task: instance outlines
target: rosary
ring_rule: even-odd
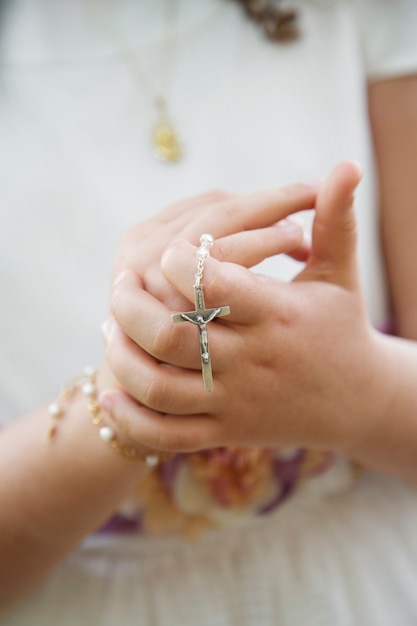
[[[230,314],[230,306],[224,306],[210,309],[206,309],[205,304],[202,280],[204,268],[204,263],[209,255],[209,248],[213,243],[213,237],[209,234],[203,234],[200,239],[200,246],[197,251],[198,265],[193,287],[194,291],[195,310],[190,312],[180,313],[172,315],[173,322],[176,323],[186,321],[196,325],[198,329],[203,382],[203,387],[206,392],[211,392],[213,389],[213,382],[210,353],[209,350],[207,324],[217,317],[225,316]]]

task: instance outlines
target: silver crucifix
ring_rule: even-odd
[[[226,306],[209,309],[205,308],[203,285],[200,283],[194,285],[194,289],[195,311],[180,313],[172,315],[173,322],[176,323],[187,321],[198,326],[203,382],[204,390],[210,393],[213,389],[213,383],[211,363],[208,341],[208,337],[207,324],[217,317],[230,315],[230,307]]]

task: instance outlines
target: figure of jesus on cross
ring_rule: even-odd
[[[195,310],[190,312],[173,314],[172,317],[174,323],[187,321],[198,326],[200,348],[200,352],[204,390],[210,393],[213,389],[213,383],[211,363],[208,341],[208,337],[207,324],[217,317],[228,315],[230,314],[230,307],[226,306],[209,309],[205,308],[203,285],[200,283],[194,285],[194,290]]]

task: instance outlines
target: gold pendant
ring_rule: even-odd
[[[152,136],[153,142],[156,154],[159,159],[166,161],[180,161],[183,155],[178,135],[174,127],[168,121],[160,121],[153,127]]]

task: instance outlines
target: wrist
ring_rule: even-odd
[[[375,470],[394,475],[412,484],[417,484],[417,421],[416,417],[417,395],[415,380],[415,373],[417,369],[417,352],[415,343],[400,338],[388,336],[373,330],[373,378],[367,395],[368,401],[355,420],[354,436],[343,447],[342,454]]]
[[[359,345],[358,365],[353,367],[354,371],[354,384],[349,385],[349,391],[350,399],[344,421],[345,427],[334,448],[337,453],[347,458],[362,462],[369,457],[370,451],[377,443],[377,433],[387,419],[386,415],[390,413],[393,380],[391,373],[391,366],[386,343],[386,336],[370,328],[366,341]]]
[[[65,385],[56,401],[49,406],[49,411],[51,418],[51,423],[46,439],[51,445],[54,441],[60,424],[67,412],[76,402],[76,397],[80,399],[79,408],[75,410],[76,415],[82,415],[85,431],[87,437],[87,426],[94,426],[96,440],[93,446],[101,445],[113,450],[113,454],[117,454],[123,461],[132,461],[143,464],[151,468],[159,464],[163,457],[154,451],[146,448],[136,441],[130,441],[118,431],[111,418],[111,411],[106,410],[106,405],[100,397],[114,390],[115,381],[105,364],[101,370],[97,371],[90,367],[85,369],[83,373],[73,379]],[[108,384],[112,385],[109,390]],[[116,391],[121,389],[117,387]]]

